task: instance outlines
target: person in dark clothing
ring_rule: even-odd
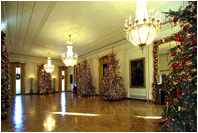
[[[77,88],[74,84],[73,87],[73,93],[77,93]]]

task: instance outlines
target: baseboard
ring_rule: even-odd
[[[125,97],[127,98],[123,98],[126,99],[136,100],[143,101],[147,101],[144,99],[140,99],[128,97]]]

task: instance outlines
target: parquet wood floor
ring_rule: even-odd
[[[10,105],[8,112],[8,117],[1,120],[1,132],[49,132],[47,131],[55,132],[157,132],[159,131],[155,125],[150,122],[159,121],[156,119],[150,119],[140,118],[136,116],[160,116],[161,112],[161,105],[148,104],[144,101],[139,100],[125,99],[121,101],[113,102],[104,101],[101,97],[97,96],[87,97],[80,97],[73,93],[69,92],[58,93],[45,95],[23,95],[11,96]],[[99,116],[88,116],[88,114],[95,114]],[[64,114],[67,113],[77,113],[75,114]]]

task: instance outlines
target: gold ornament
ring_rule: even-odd
[[[174,119],[171,120],[174,121]]]
[[[173,91],[172,87],[171,89],[168,90]]]
[[[194,73],[197,73],[197,69],[195,68],[194,67],[191,71]]]
[[[173,85],[176,86],[177,84],[177,82],[173,81]]]
[[[197,94],[197,90],[195,90],[194,93]]]
[[[186,74],[186,72],[184,70],[180,73],[182,74]]]
[[[197,86],[197,83],[194,84]]]
[[[195,55],[194,60],[197,60],[197,56],[196,57]]]
[[[184,95],[184,93],[181,94]]]
[[[178,111],[182,110],[181,109],[180,105],[178,108]]]
[[[188,67],[192,66],[192,62],[188,61],[187,60],[186,64]]]
[[[177,26],[177,23],[174,23],[173,25],[174,27]]]
[[[181,49],[177,48],[176,52],[179,53],[181,52]]]

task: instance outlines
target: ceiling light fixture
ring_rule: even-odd
[[[44,64],[44,70],[48,73],[52,73],[54,70],[54,65],[51,64],[51,60],[50,53],[49,54],[49,58],[48,56],[47,64]]]
[[[62,58],[61,58],[63,63],[68,67],[71,67],[69,66],[73,67],[74,65],[78,65],[77,64],[78,55],[75,53],[73,53],[73,48],[71,40],[71,35],[69,35],[69,39],[67,47],[67,52],[63,53],[62,54]]]
[[[158,11],[155,15],[154,17],[153,13],[153,9],[151,13],[150,9],[148,15],[146,1],[137,1],[136,6],[136,12],[134,26],[131,21],[131,15],[129,18],[129,24],[127,24],[127,20],[126,20],[124,32],[125,32],[125,36],[127,40],[127,41],[131,42],[134,46],[140,47],[143,53],[143,51],[147,45],[151,44],[151,43],[154,39],[161,28],[162,24],[161,19],[160,21],[161,14],[160,16]]]

